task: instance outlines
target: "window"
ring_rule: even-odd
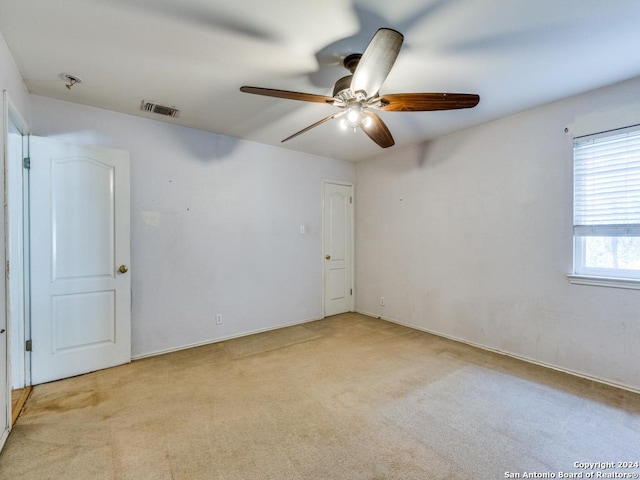
[[[604,277],[640,282],[640,125],[599,134],[576,138],[574,142],[574,276]]]

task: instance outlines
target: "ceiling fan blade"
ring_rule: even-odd
[[[351,84],[351,89],[354,93],[361,92],[365,93],[366,99],[376,95],[392,68],[395,62],[404,38],[402,34],[394,30],[385,28],[382,28],[377,31],[364,52],[354,72]]]
[[[326,122],[343,115],[347,112],[343,110],[327,117],[301,130],[286,138],[280,142],[283,143],[296,137]]]
[[[362,130],[375,142],[382,148],[387,148],[393,146],[395,142],[389,130],[386,125],[379,116],[375,113],[367,111],[362,114],[367,118],[361,125]]]
[[[249,86],[242,86],[239,90],[245,93],[249,93],[266,96],[288,99],[310,102],[329,104],[333,104],[336,102],[336,98],[321,95],[297,92]]]
[[[370,107],[385,111],[425,111],[446,110],[472,108],[478,104],[480,99],[479,95],[473,94],[447,93],[407,93],[403,94],[394,94],[384,95],[374,101],[375,103],[380,102],[380,107],[373,104]]]

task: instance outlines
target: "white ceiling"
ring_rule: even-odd
[[[397,148],[596,88],[640,75],[640,2],[636,0],[173,0],[0,0],[0,27],[31,93],[165,121],[165,117],[140,111],[143,98],[181,109],[180,118],[166,121],[203,130],[278,146],[280,140],[336,111],[334,106],[242,94],[238,87],[246,85],[330,95],[335,80],[349,73],[339,65],[341,57],[363,51],[378,27],[391,27],[405,34],[404,46],[380,93],[439,92],[478,93],[482,99],[475,109],[440,112],[380,112],[396,140]],[[343,132],[333,120],[281,145],[287,148],[335,158],[358,160],[382,153],[380,148],[362,133]],[[82,83],[68,90],[60,76],[63,72],[81,77]]]

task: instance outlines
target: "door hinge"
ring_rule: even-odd
[[[29,157],[25,157],[23,160],[23,168],[26,169],[30,169],[30,159]]]
[[[350,295],[353,295],[353,289],[350,289]]]
[[[8,259],[6,262],[6,276],[8,279],[10,272],[10,262]]]
[[[354,197],[350,196],[350,204],[354,203],[353,202],[353,198]]]
[[[32,340],[27,340],[25,343],[25,348],[27,352],[31,352],[32,350]]]

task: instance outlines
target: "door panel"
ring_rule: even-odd
[[[329,194],[329,210],[330,226],[331,232],[329,236],[329,246],[332,259],[334,263],[339,261],[344,262],[347,256],[346,247],[347,238],[346,233],[342,231],[347,227],[347,219],[350,209],[349,198],[350,200],[350,188],[346,191],[334,191]]]
[[[30,149],[31,163],[30,180],[30,224],[31,240],[32,382],[37,384],[130,362],[130,273],[119,273],[118,266],[129,264],[129,157],[127,152],[105,148],[70,144],[50,139],[31,137]]]
[[[324,182],[324,236],[323,241],[325,253],[324,274],[324,315],[328,316],[351,311],[353,307],[352,284],[352,252],[353,248],[352,229],[353,217],[352,186],[348,185]]]
[[[105,291],[66,295],[52,296],[52,320],[54,335],[53,353],[95,346],[102,343],[106,344],[115,342],[116,322],[114,304],[115,299],[113,291]],[[84,320],[92,315],[93,320],[90,324]]]
[[[53,223],[55,227],[53,234],[55,253],[53,257],[53,281],[97,277],[109,277],[113,274],[115,244],[114,231],[114,219],[115,201],[113,189],[115,166],[103,164],[92,159],[80,158],[72,158],[53,162],[51,183],[52,187]],[[105,193],[98,195],[86,195],[87,191]],[[78,228],[82,228],[82,234],[72,233]],[[84,185],[81,190],[76,185]]]
[[[347,297],[346,293],[348,292],[347,286],[348,282],[346,276],[346,268],[331,268],[329,271],[330,278],[328,284],[329,282],[329,299],[333,301],[345,299]]]

